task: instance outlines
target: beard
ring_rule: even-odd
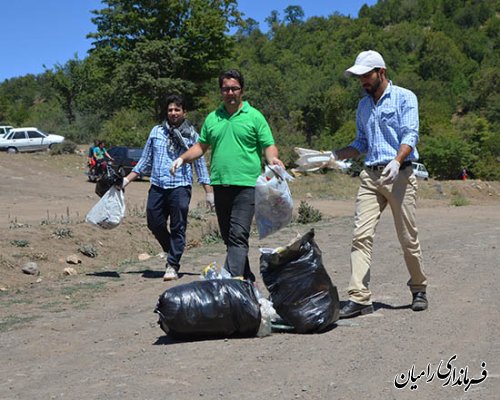
[[[382,80],[378,72],[377,74],[377,78],[375,82],[371,85],[364,87],[365,91],[372,96],[377,92],[380,87]]]

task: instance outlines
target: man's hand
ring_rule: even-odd
[[[215,207],[214,197],[214,193],[212,192],[206,192],[206,204],[207,208],[211,210],[212,211]]]
[[[175,175],[176,172],[178,168],[179,168],[184,164],[184,160],[180,157],[173,161],[173,162],[170,169],[170,173],[173,175]]]
[[[125,176],[123,179],[123,183],[121,189],[124,189],[130,182]]]
[[[381,183],[385,185],[388,184],[392,184],[396,178],[399,173],[400,165],[398,161],[394,159],[394,160],[390,161],[384,169],[381,175]]]
[[[283,168],[285,168],[285,166],[283,162],[278,158],[277,157],[273,157],[273,158],[269,160],[269,164],[272,165],[278,165],[282,167]]]

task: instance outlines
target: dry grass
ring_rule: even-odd
[[[336,171],[329,171],[326,173],[311,173],[296,177],[293,181],[289,182],[289,186],[292,193],[293,197],[298,199],[311,198],[333,200],[339,200],[354,199],[359,185],[359,179]]]

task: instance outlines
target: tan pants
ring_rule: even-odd
[[[375,231],[381,215],[388,203],[391,207],[398,238],[404,253],[404,259],[410,275],[408,285],[412,293],[426,290],[427,280],[423,270],[421,249],[419,243],[415,217],[417,185],[416,177],[412,173],[412,168],[410,166],[401,170],[393,184],[389,185],[381,185],[379,182],[381,171],[363,170],[360,175],[361,182],[356,201],[355,224],[352,241],[351,258],[351,278],[348,290],[350,300],[360,304],[371,304],[371,293],[369,289],[370,271],[372,256],[373,239],[375,235]]]

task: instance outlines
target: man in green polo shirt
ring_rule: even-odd
[[[208,115],[202,128],[198,142],[173,162],[171,172],[173,173],[183,164],[199,158],[211,147],[210,178],[214,191],[216,212],[221,234],[227,247],[227,252],[224,268],[234,276],[239,276],[254,281],[255,277],[250,269],[248,257],[248,242],[255,206],[255,189],[256,181],[261,171],[261,159],[263,152],[268,164],[284,166],[278,155],[270,127],[262,114],[243,99],[244,89],[244,77],[238,70],[229,70],[219,75],[219,83],[223,104]]]

